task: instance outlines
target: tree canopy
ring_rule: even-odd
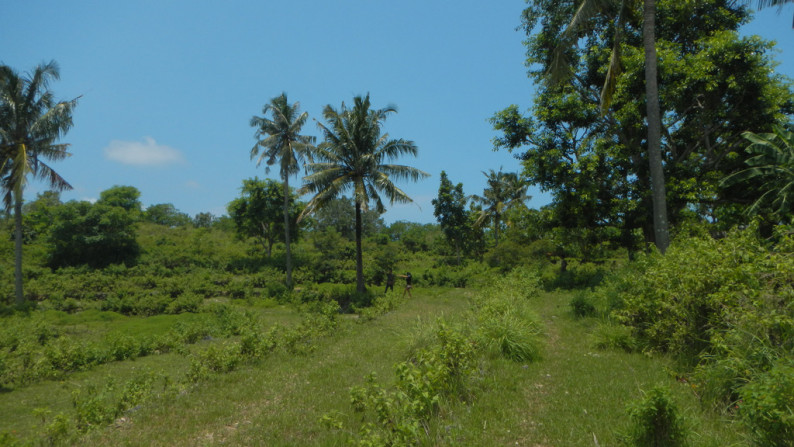
[[[540,0],[530,2],[523,15],[530,78],[537,84],[537,95],[528,115],[523,115],[515,104],[495,114],[490,121],[501,134],[493,140],[496,149],[518,150],[528,181],[553,194],[558,227],[595,230],[617,229],[621,243],[629,248],[636,243],[635,230],[641,231],[647,241],[653,241],[644,100],[644,56],[639,7],[628,10],[620,32],[624,33],[620,54],[623,70],[616,78],[612,103],[603,114],[598,108],[617,25],[614,15],[596,14],[568,51],[572,69],[570,82],[553,86],[543,82],[558,42],[579,2]],[[743,131],[767,131],[776,123],[787,122],[794,109],[789,81],[773,71],[772,45],[755,36],[739,37],[737,30],[749,17],[743,5],[726,0],[683,2],[663,0],[657,4],[657,41],[659,64],[659,97],[662,111],[662,155],[671,225],[689,218],[710,219],[725,227],[744,221],[734,204],[747,203],[748,197],[757,196],[758,183],[739,188],[719,185],[721,177],[744,168]]]

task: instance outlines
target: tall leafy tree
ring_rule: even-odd
[[[350,241],[355,241],[355,207],[354,202],[350,197],[341,196],[325,203],[323,207],[317,209],[313,212],[311,222],[308,224],[312,231],[322,232],[332,229]],[[384,223],[378,212],[374,209],[362,210],[362,231],[366,234],[374,234],[380,232],[384,227]]]
[[[58,161],[70,155],[67,151],[68,144],[55,144],[72,126],[72,112],[77,103],[77,98],[70,101],[56,101],[49,87],[50,81],[59,79],[58,65],[52,61],[36,66],[31,73],[21,75],[6,65],[0,65],[0,185],[6,210],[13,207],[15,216],[15,294],[18,305],[24,303],[22,276],[22,215],[23,193],[30,176],[43,179],[55,190],[72,189],[68,183],[44,161]]]
[[[366,291],[363,274],[363,264],[361,243],[362,231],[362,210],[369,210],[370,203],[374,202],[375,210],[382,214],[385,210],[381,194],[391,202],[409,203],[413,201],[408,195],[394,184],[393,180],[417,180],[430,175],[420,170],[406,165],[391,164],[392,160],[404,155],[416,156],[418,148],[411,140],[390,139],[388,133],[382,133],[382,126],[387,116],[397,111],[392,105],[379,109],[372,109],[369,95],[354,97],[352,109],[342,103],[341,108],[336,109],[329,105],[325,106],[323,113],[326,124],[318,123],[325,140],[313,151],[316,162],[308,164],[309,175],[305,179],[305,184],[298,192],[315,194],[307,205],[304,215],[322,207],[331,200],[350,191],[355,202],[356,260],[356,290],[361,293]]]
[[[515,173],[506,173],[501,170],[497,172],[493,170],[483,173],[487,178],[487,185],[482,196],[473,195],[472,199],[483,207],[476,221],[477,225],[482,226],[488,223],[493,224],[495,244],[498,247],[499,239],[499,232],[505,212],[509,209],[516,206],[523,206],[531,197],[527,195],[528,185]]]
[[[469,217],[466,207],[467,201],[466,197],[463,193],[463,186],[461,182],[453,186],[452,182],[448,179],[446,172],[442,170],[439,189],[437,198],[432,200],[434,208],[434,216],[436,217],[447,240],[455,250],[457,258],[457,263],[461,263],[461,253],[466,237],[469,232]]]
[[[172,203],[162,203],[148,206],[143,214],[143,219],[149,222],[170,227],[184,226],[193,221],[186,213],[180,212]]]
[[[263,107],[263,117],[256,116],[252,117],[250,124],[257,129],[255,136],[258,140],[256,145],[251,150],[251,159],[257,158],[257,167],[265,159],[268,166],[278,163],[283,184],[283,196],[284,200],[282,208],[286,256],[286,283],[289,288],[292,284],[292,261],[290,244],[289,201],[290,192],[289,185],[289,177],[297,173],[303,158],[310,156],[315,137],[300,135],[301,130],[308,117],[306,112],[300,114],[300,107],[298,102],[289,104],[286,93],[282,93],[279,97],[272,98],[270,102]],[[272,118],[267,118],[267,114],[271,114]]]
[[[656,52],[656,0],[643,0],[642,38],[644,51],[645,96],[647,132],[647,147],[650,181],[652,193],[653,224],[656,246],[663,254],[669,244],[669,233],[666,192],[661,152],[661,111],[659,103],[658,78],[658,60]],[[567,28],[562,32],[560,45],[555,51],[550,70],[559,79],[559,72],[570,72],[570,62],[565,56],[567,47],[573,44],[580,36],[581,29],[594,24],[593,16],[597,14],[614,14],[616,23],[612,37],[612,48],[606,75],[600,95],[600,104],[602,111],[606,110],[611,102],[616,86],[616,79],[622,70],[621,57],[622,40],[625,17],[629,12],[629,0],[583,0]]]
[[[533,0],[525,11],[527,58],[531,78],[539,85],[531,115],[524,117],[514,105],[496,114],[491,121],[503,134],[494,141],[496,148],[528,148],[522,155],[525,176],[543,190],[552,192],[556,204],[555,221],[564,228],[602,229],[620,233],[620,243],[630,249],[637,239],[635,230],[640,230],[648,243],[654,240],[653,216],[648,151],[644,72],[645,66],[641,2],[628,2],[622,25],[614,11],[596,14],[576,33],[575,44],[565,49],[573,72],[566,82],[554,85],[545,82],[557,48],[581,2],[567,1]],[[792,96],[785,79],[774,73],[774,64],[769,55],[771,44],[756,37],[740,37],[735,30],[749,18],[742,5],[726,0],[704,0],[689,3],[670,0],[657,0],[656,46],[659,50],[660,108],[664,110],[661,135],[669,218],[672,223],[694,216],[728,224],[737,222],[732,204],[747,201],[743,191],[719,186],[719,179],[744,166],[744,145],[741,133],[748,129],[766,130],[776,122],[786,122],[793,109]],[[598,105],[607,78],[616,34],[621,34],[620,69],[606,114]]]
[[[137,241],[136,227],[140,217],[139,190],[131,186],[115,186],[100,193],[100,198],[95,204],[85,201],[70,201],[55,208],[48,237],[48,264],[53,268],[69,266],[86,265],[97,268],[101,268],[111,264],[119,264],[134,265],[141,251]]]
[[[300,211],[294,195],[290,193],[285,201],[283,185],[273,179],[244,179],[240,197],[232,201],[228,206],[228,212],[235,225],[238,234],[243,237],[253,237],[261,243],[268,257],[271,257],[273,244],[284,234],[282,215],[284,202],[288,204],[288,224],[292,227],[290,233],[297,236],[297,217]]]

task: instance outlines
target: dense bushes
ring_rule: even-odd
[[[644,349],[670,353],[692,372],[696,390],[705,401],[717,403],[723,409],[739,412],[763,445],[790,445],[791,436],[781,437],[794,431],[794,408],[791,404],[792,386],[791,365],[794,357],[794,236],[789,227],[781,227],[772,241],[760,240],[756,227],[751,227],[718,240],[704,234],[686,238],[672,245],[665,256],[654,254],[642,257],[630,268],[610,280],[608,285],[595,294],[601,310],[611,309],[614,318],[631,329],[635,338]]]

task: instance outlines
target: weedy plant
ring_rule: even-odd
[[[644,398],[629,407],[629,413],[631,424],[626,439],[628,445],[638,447],[682,447],[687,445],[688,428],[669,392],[665,387],[657,386],[646,393]]]

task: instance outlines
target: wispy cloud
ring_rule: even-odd
[[[168,146],[158,144],[153,138],[145,137],[143,142],[114,140],[103,150],[107,159],[129,165],[142,166],[163,166],[171,164],[180,164],[185,162],[184,157],[178,150]]]
[[[185,185],[186,187],[192,189],[199,189],[201,186],[198,182],[193,180],[190,180],[185,183]]]

